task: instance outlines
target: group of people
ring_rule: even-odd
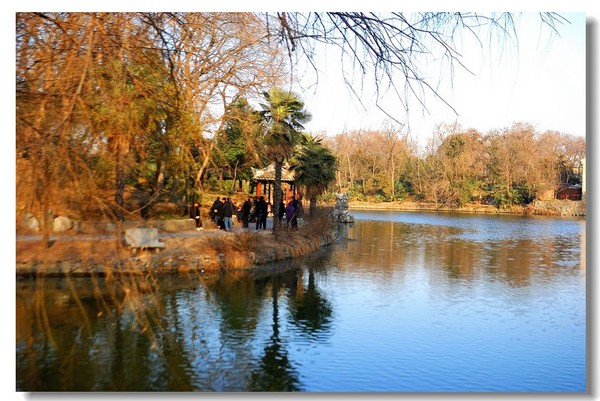
[[[234,225],[233,216],[236,216],[238,221],[241,221],[244,228],[248,228],[251,222],[255,222],[256,226],[256,230],[266,230],[267,217],[270,209],[270,205],[263,196],[253,198],[249,197],[242,204],[238,205],[229,197],[217,197],[213,203],[210,210],[209,215],[211,219],[217,227],[226,231],[231,231]],[[300,202],[294,198],[285,206],[283,199],[279,206],[278,218],[282,225],[285,217],[285,224],[294,228],[298,226],[298,217],[300,210]],[[196,200],[193,207],[193,216],[196,222],[196,230],[203,230],[200,212],[200,205]]]
[[[233,216],[237,214],[237,209],[232,199],[228,197],[218,197],[213,203],[210,210],[209,214],[212,221],[221,229],[227,231],[231,231],[233,228]]]
[[[266,229],[266,222],[269,210],[269,206],[264,197],[256,197],[253,203],[249,197],[243,204],[237,205],[230,197],[219,197],[213,202],[209,214],[211,219],[217,226],[217,227],[226,231],[231,231],[234,225],[233,216],[236,216],[238,221],[241,221],[244,228],[248,228],[251,221],[256,221],[256,229]]]
[[[246,199],[241,209],[241,216],[240,216],[244,228],[248,228],[250,222],[255,222],[256,226],[256,230],[266,229],[266,224],[267,218],[269,211],[269,204],[270,203],[266,202],[264,195],[259,197],[256,197],[252,202],[251,198]]]

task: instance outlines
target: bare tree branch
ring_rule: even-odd
[[[451,84],[457,67],[470,72],[468,68],[462,61],[463,55],[455,41],[467,33],[484,48],[483,39],[486,35],[489,46],[501,45],[507,41],[519,42],[513,13],[497,13],[487,14],[454,12],[390,13],[334,12],[322,13],[314,12],[309,13],[278,13],[277,32],[271,32],[286,45],[291,58],[294,50],[296,59],[307,58],[318,76],[318,69],[314,62],[315,46],[319,44],[334,46],[342,51],[342,64],[350,62],[352,66],[350,72],[357,70],[362,77],[371,73],[375,84],[376,106],[383,110],[379,100],[391,89],[402,103],[407,113],[412,100],[416,100],[423,110],[427,111],[426,95],[432,95],[455,112],[452,106],[437,89],[443,76],[430,77],[421,72],[423,65],[432,58],[436,63],[448,62],[449,80]],[[543,27],[549,27],[552,34],[558,34],[558,25],[568,21],[558,13],[540,13],[540,20]],[[362,105],[362,90],[357,90],[355,80],[344,75],[344,80]],[[399,91],[400,82],[405,87]],[[396,114],[390,111],[387,115]]]

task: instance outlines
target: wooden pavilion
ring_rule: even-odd
[[[265,196],[265,200],[272,205],[274,196],[275,168],[275,162],[262,169],[252,168],[253,178],[256,183],[256,196]],[[282,198],[286,205],[294,197],[300,200],[300,196],[295,183],[295,173],[289,170],[289,166],[286,162],[282,169],[282,176],[281,180],[282,190]]]

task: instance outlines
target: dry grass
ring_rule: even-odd
[[[318,208],[314,216],[306,221],[306,223],[301,226],[298,231],[299,234],[307,238],[318,238],[322,234],[332,229],[333,225],[331,214],[332,212],[332,208]]]
[[[116,257],[119,253],[125,255],[127,250],[120,246],[115,238],[110,240],[60,240],[54,241],[49,248],[44,247],[40,241],[16,241],[16,262],[47,261],[51,262],[60,261],[73,261],[93,259],[98,260],[106,259],[109,254],[112,258]]]

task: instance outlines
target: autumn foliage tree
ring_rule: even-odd
[[[257,15],[248,13],[18,13],[17,18],[16,53],[17,57],[17,215],[31,212],[41,217],[45,233],[50,231],[51,213],[74,213],[79,217],[102,216],[119,221],[133,217],[165,192],[184,199],[199,189],[224,124],[224,111],[240,97],[259,93],[279,82],[286,71],[285,61],[277,47],[266,39],[263,22]],[[126,204],[127,187],[148,194],[136,208]]]

